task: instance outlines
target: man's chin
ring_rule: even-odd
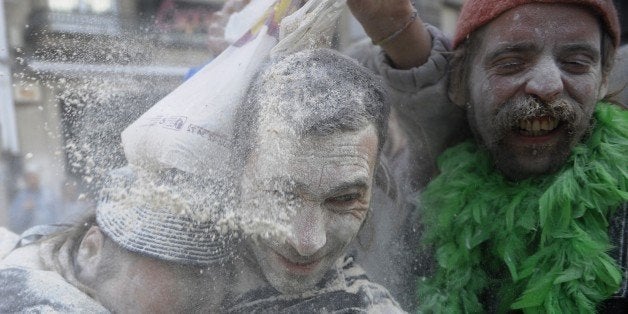
[[[290,278],[293,276],[283,276],[267,275],[267,280],[273,288],[283,294],[298,294],[312,289],[316,286],[317,280],[314,278]]]
[[[554,155],[550,154],[538,156],[532,156],[528,155],[522,156],[499,156],[494,159],[495,167],[509,180],[514,181],[523,180],[532,177],[553,173],[562,167],[569,153],[563,153]]]
[[[522,180],[528,178],[552,173],[560,169],[571,153],[572,145],[575,145],[575,140],[564,132],[558,134],[543,140],[526,139],[522,140],[521,137],[513,136],[508,136],[503,139],[497,144],[488,148],[492,159],[496,169],[500,171],[506,178],[513,181]]]

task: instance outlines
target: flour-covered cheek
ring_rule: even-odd
[[[350,242],[353,237],[357,234],[361,226],[364,221],[364,218],[357,218],[351,214],[346,214],[342,215],[336,215],[330,222],[330,230],[333,236],[335,236],[341,242],[346,243]]]
[[[167,278],[167,276],[163,276],[155,275],[144,282],[140,288],[143,291],[137,293],[138,296],[136,301],[140,304],[143,304],[148,307],[148,311],[155,313],[174,310],[181,305],[179,295],[181,292],[181,287],[175,284],[177,282],[175,278]]]
[[[580,104],[589,105],[584,109],[592,114],[594,105],[598,98],[600,91],[600,85],[596,84],[591,80],[586,81],[588,82],[572,81],[568,81],[568,96]]]

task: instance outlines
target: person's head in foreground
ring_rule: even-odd
[[[555,171],[560,168],[570,154],[572,148],[583,139],[592,126],[592,117],[596,103],[606,96],[609,75],[619,41],[619,27],[617,14],[611,0],[471,0],[466,2],[461,12],[454,41],[456,52],[452,62],[450,97],[458,104],[467,108],[469,122],[477,140],[488,149],[498,170],[512,181]]]
[[[247,237],[246,244],[253,261],[271,286],[284,294],[300,293],[312,288],[333,268],[368,216],[374,172],[377,167],[389,110],[385,104],[386,92],[379,80],[353,60],[327,49],[305,50],[270,62],[255,79],[245,102],[238,115],[238,145],[244,159],[242,185],[242,209],[276,225],[264,225],[258,236]],[[272,232],[273,227],[286,233]]]
[[[175,196],[178,183],[171,173],[163,172],[152,177],[158,180],[138,184],[138,171],[127,167],[112,171],[103,196],[95,211],[68,229],[41,240],[39,252],[46,269],[56,271],[67,281],[112,312],[133,313],[167,313],[210,312],[218,310],[226,289],[223,284],[228,275],[222,264],[229,257],[227,240],[212,229],[210,222],[199,222],[181,212],[176,207],[187,202]]]

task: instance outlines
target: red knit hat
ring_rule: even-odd
[[[488,23],[503,13],[511,9],[524,4],[535,3],[560,3],[581,5],[587,7],[600,17],[604,24],[606,30],[611,36],[616,48],[620,42],[620,29],[617,12],[611,0],[466,0],[462,8],[458,21],[453,44],[454,48],[464,41],[467,36],[482,26]]]

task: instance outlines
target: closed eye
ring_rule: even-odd
[[[503,75],[509,75],[517,73],[523,70],[525,66],[525,62],[519,58],[509,57],[505,57],[507,58],[502,58],[494,62],[491,66],[494,70],[496,74]]]
[[[484,64],[486,68],[498,75],[513,75],[518,73],[524,71],[533,57],[540,49],[534,43],[522,42],[523,43],[508,44],[497,47],[492,51],[487,54]]]
[[[362,196],[361,193],[346,193],[348,194],[344,194],[337,196],[331,197],[327,199],[326,198],[326,203],[336,207],[344,207],[353,205],[356,201],[360,200]]]
[[[561,62],[563,70],[572,74],[585,74],[590,72],[592,68],[599,64],[601,57],[599,49],[587,44],[573,44],[562,47],[558,55],[558,60]]]
[[[592,62],[582,59],[573,59],[571,60],[565,60],[563,63],[563,69],[568,72],[574,74],[584,74],[590,72],[592,66]]]

